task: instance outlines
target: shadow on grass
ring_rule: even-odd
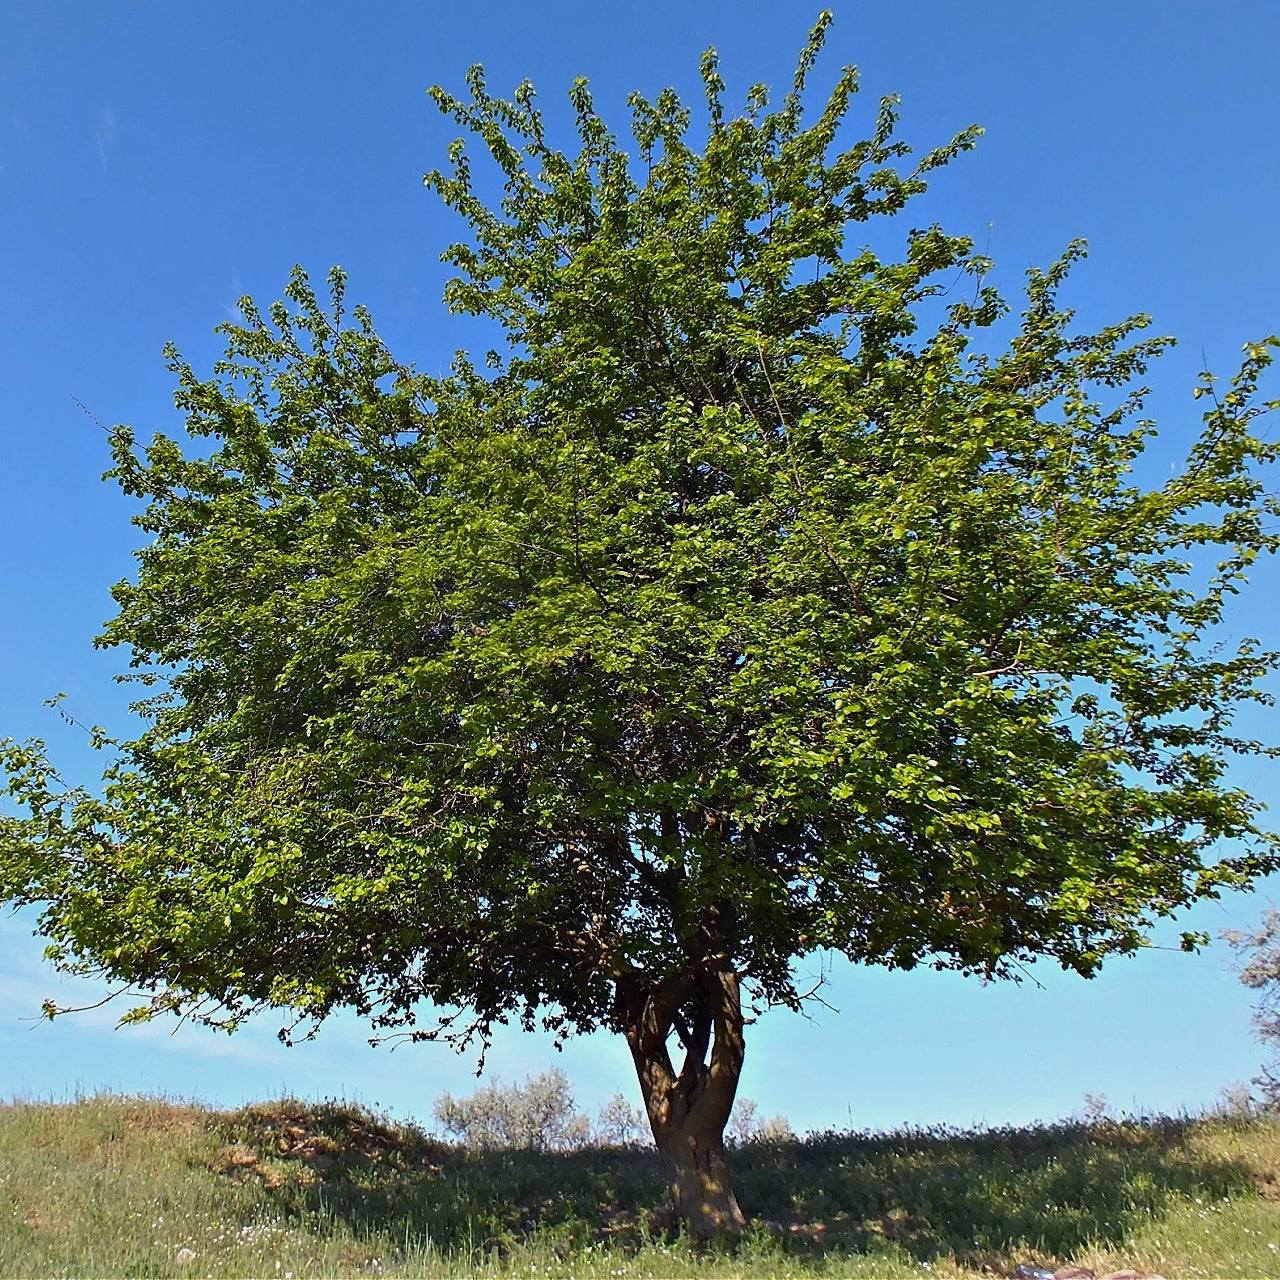
[[[875,1254],[891,1248],[922,1262],[948,1255],[967,1265],[993,1265],[1027,1249],[1065,1258],[1088,1246],[1117,1247],[1176,1200],[1216,1201],[1257,1191],[1247,1168],[1231,1161],[1204,1159],[1187,1142],[1194,1120],[1156,1119],[972,1132],[910,1131],[880,1135],[828,1134],[782,1143],[751,1143],[731,1153],[736,1185],[744,1210],[783,1240],[789,1253]],[[600,1241],[625,1249],[666,1233],[662,1169],[652,1150],[593,1148],[572,1152],[466,1152],[348,1106],[284,1102],[246,1109],[229,1117],[219,1168],[227,1177],[264,1183],[282,1208],[310,1217],[327,1216],[365,1233],[442,1251],[508,1249],[533,1236],[569,1252]]]

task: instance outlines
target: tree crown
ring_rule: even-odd
[[[976,128],[911,163],[886,99],[867,138],[837,145],[858,84],[848,68],[811,124],[801,109],[824,18],[779,109],[758,85],[731,116],[713,52],[702,59],[708,130],[700,149],[689,142],[691,114],[672,92],[631,100],[633,153],[622,150],[576,81],[577,154],[553,149],[527,83],[503,102],[472,69],[467,99],[432,93],[500,167],[506,194],[493,209],[476,194],[464,142],[425,181],[467,220],[472,238],[450,248],[449,305],[498,320],[509,342],[483,372],[460,354],[449,376],[432,379],[395,360],[334,271],[325,305],[300,270],[265,314],[247,300],[209,379],[169,353],[193,446],[116,429],[112,476],[143,504],[137,581],[122,582],[101,643],[127,647],[148,727],[120,749],[101,794],[61,792],[38,744],[6,748],[12,785],[28,816],[1,820],[0,897],[43,902],[55,958],[152,991],[140,1014],[176,1008],[225,1024],[266,1005],[318,1020],[340,1004],[418,1036],[479,1033],[512,1014],[565,1032],[615,1024],[627,982],[667,980],[727,966],[767,1000],[798,1004],[793,961],[816,948],[904,968],[922,962],[998,976],[1035,954],[1090,974],[1107,953],[1136,949],[1152,919],[1277,865],[1277,840],[1258,825],[1258,804],[1224,778],[1232,754],[1270,749],[1232,733],[1232,714],[1278,661],[1253,640],[1223,654],[1211,634],[1254,557],[1277,546],[1259,470],[1277,451],[1254,433],[1258,380],[1275,342],[1254,345],[1221,397],[1206,374],[1204,429],[1184,468],[1156,490],[1135,485],[1130,470],[1152,434],[1135,383],[1166,341],[1141,337],[1145,316],[1079,335],[1057,296],[1080,245],[1028,281],[1025,311],[1007,346],[993,340],[1006,309],[972,243],[933,227],[910,231],[897,261],[852,244],[861,223],[900,212],[933,172],[976,141]],[[1203,545],[1220,549],[1218,573],[1200,589],[1189,559]],[[417,1026],[423,1000],[445,1010],[442,1029]]]

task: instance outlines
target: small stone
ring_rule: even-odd
[[[1132,1269],[1122,1269],[1108,1273],[1104,1276],[1098,1278],[1098,1280],[1138,1280],[1138,1273]]]
[[[182,1247],[177,1252],[175,1256],[175,1262],[179,1265],[188,1265],[193,1262],[198,1258],[197,1252],[187,1247]]]

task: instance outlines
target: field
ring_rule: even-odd
[[[227,1113],[152,1099],[96,1097],[65,1104],[20,1102],[0,1107],[0,1276],[104,1277],[524,1276],[529,1277],[869,1277],[1013,1275],[1018,1264],[1135,1270],[1141,1276],[1280,1276],[1280,1119],[1254,1116],[1111,1121],[976,1132],[833,1133],[790,1142],[747,1144],[733,1153],[739,1198],[758,1226],[741,1242],[695,1251],[663,1221],[661,1173],[650,1150],[593,1148],[569,1153],[467,1152],[353,1106],[279,1101]]]

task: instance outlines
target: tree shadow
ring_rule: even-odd
[[[1090,1246],[1118,1247],[1167,1211],[1171,1202],[1196,1198],[1210,1203],[1257,1192],[1250,1170],[1238,1162],[1203,1157],[1189,1142],[1195,1120],[1159,1118],[968,1132],[921,1130],[880,1135],[835,1133],[743,1152],[739,1165],[743,1196],[757,1214],[772,1215],[801,1250],[869,1253],[890,1241],[921,1263],[946,1255],[970,1265],[983,1265],[1028,1249],[1065,1259]]]
[[[1251,1172],[1239,1162],[1205,1157],[1189,1142],[1196,1120],[1158,1119],[981,1131],[915,1130],[886,1134],[829,1133],[791,1141],[746,1143],[730,1155],[743,1210],[779,1238],[785,1252],[809,1255],[879,1253],[893,1248],[922,1263],[948,1256],[968,1265],[995,1266],[1029,1250],[1065,1259],[1088,1247],[1119,1248],[1141,1227],[1163,1216],[1172,1202],[1197,1197],[1207,1202],[1257,1193]],[[358,1107],[277,1102],[229,1116],[219,1167],[228,1178],[259,1181],[286,1212],[332,1217],[362,1235],[383,1235],[446,1251],[505,1250],[537,1238],[567,1253],[598,1242],[629,1249],[670,1234],[661,1166],[653,1150],[593,1147],[570,1152],[503,1151],[470,1152],[387,1122]]]

